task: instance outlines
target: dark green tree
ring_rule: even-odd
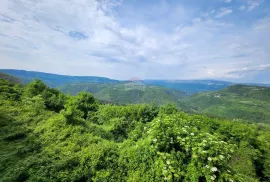
[[[25,89],[25,95],[28,97],[33,97],[37,95],[42,94],[43,91],[48,88],[41,80],[35,79],[37,80],[35,80],[27,85]]]

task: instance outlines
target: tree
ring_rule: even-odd
[[[37,80],[35,80],[27,85],[25,90],[25,94],[27,97],[31,97],[41,94],[44,90],[48,88],[41,80],[35,79]]]
[[[98,104],[97,102],[92,95],[92,94],[86,92],[82,92],[76,96],[74,101],[73,103],[75,108],[79,110],[83,113],[83,118],[86,119],[92,112],[96,112],[98,108]]]
[[[64,105],[66,100],[66,96],[56,89],[50,88],[46,88],[42,93],[42,95],[45,101],[45,105],[48,109],[56,112],[60,112],[60,110],[64,109]]]
[[[166,104],[168,105],[161,106],[160,110],[160,114],[173,114],[177,113],[178,109],[176,105],[172,104]]]

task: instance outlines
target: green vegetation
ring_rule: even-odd
[[[153,86],[147,86],[141,83],[133,82],[123,82],[121,83],[76,83],[63,85],[59,88],[62,92],[66,93],[70,93],[72,95],[76,95],[83,91],[92,93],[96,99],[113,103],[120,104],[133,104],[144,103],[149,104],[154,103],[160,105],[171,103],[178,104],[180,99],[181,99],[186,95],[182,92],[178,91],[161,87]]]
[[[214,92],[209,92],[197,94],[190,97],[186,98],[182,101],[182,107],[186,110],[190,110],[194,112],[207,114],[211,116],[216,116],[224,118],[233,119],[237,118],[252,122],[263,123],[270,123],[270,88],[268,87],[253,86],[243,85],[233,85],[223,90]]]
[[[201,93],[189,96],[185,95],[185,93],[178,91],[155,86],[149,86],[139,83],[128,82],[126,83],[79,83],[67,84],[58,88],[63,92],[72,94],[70,95],[75,95],[83,91],[92,93],[96,99],[109,103],[122,104],[139,104],[137,103],[149,104],[154,103],[158,105],[162,105],[172,103],[186,112],[208,114],[206,115],[230,119],[241,119],[248,122],[266,123],[270,123],[270,88],[268,87],[241,85],[234,85],[219,91]]]
[[[38,80],[25,86],[0,79],[0,181],[8,182],[19,181],[54,181],[81,181],[172,181],[244,181],[270,181],[270,128],[268,124],[249,124],[239,121],[230,121],[199,115],[189,115],[180,111],[172,104],[162,106],[139,104],[124,106],[98,103],[91,94],[83,92],[75,96],[65,95],[58,91],[50,88]]]
[[[7,74],[12,75],[18,78],[25,84],[30,83],[30,82],[36,80],[34,79],[39,79],[43,81],[46,84],[51,87],[56,87],[65,84],[78,82],[89,82],[108,83],[113,83],[118,82],[120,81],[109,79],[110,78],[91,76],[76,76],[60,75],[48,73],[31,71],[20,70],[8,69],[0,69],[0,72]]]
[[[199,93],[197,92],[211,91],[220,90],[225,88],[233,84],[233,83],[228,82],[224,81],[210,80],[144,80],[143,83],[150,85],[160,86],[165,87],[170,89],[174,89],[186,92],[186,93],[190,94]]]
[[[7,69],[0,69],[0,72],[6,73],[15,76],[20,79],[24,83],[28,83],[36,79],[40,79],[46,84],[51,87],[58,87],[65,84],[78,83],[86,83],[90,82],[99,83],[120,83],[124,81],[115,80],[103,77],[89,76],[75,76],[59,75],[48,73],[21,70]],[[196,93],[204,91],[220,90],[229,86],[233,83],[223,81],[211,80],[141,80],[141,83],[148,85],[165,87],[165,88],[178,90],[182,92],[191,93]]]
[[[20,83],[20,79],[18,79],[18,78],[8,74],[4,73],[1,73],[0,71],[0,79],[2,79],[10,81],[12,83]]]

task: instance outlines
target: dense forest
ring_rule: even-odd
[[[72,95],[76,95],[83,91],[92,93],[96,99],[107,103],[122,104],[153,104],[162,105],[170,103],[175,105],[182,110],[189,113],[196,113],[228,119],[241,119],[246,122],[266,123],[270,124],[270,88],[268,87],[245,85],[232,85],[224,89],[218,91],[204,92],[190,95],[187,93],[172,89],[156,86],[151,86],[140,83],[133,82],[109,83],[100,83],[90,82],[88,83],[75,83],[63,85],[57,88],[64,93],[69,93]]]
[[[270,124],[270,88],[268,87],[257,86],[243,85],[233,85],[231,86],[219,91],[199,93],[185,98],[181,100],[182,108],[187,111],[192,111],[196,113],[201,113],[213,116],[224,118],[232,119],[237,118],[249,122],[266,123]]]
[[[86,83],[75,83],[62,85],[57,88],[64,93],[69,93],[72,95],[76,95],[83,91],[92,93],[96,99],[113,103],[120,104],[134,104],[143,103],[150,104],[154,103],[160,105],[171,103],[178,105],[179,101],[186,96],[186,93],[177,90],[164,88],[164,87],[146,85],[141,83],[135,82],[108,83],[101,83],[90,82]]]
[[[90,93],[82,92],[76,96],[66,95],[56,89],[48,87],[40,79],[24,85],[3,79],[0,80],[0,180],[5,182],[14,181],[81,181],[189,181],[240,181],[253,182],[270,180],[270,125],[261,123],[249,123],[239,120],[228,120],[196,114],[188,114],[181,111],[175,106],[171,104],[160,106],[153,104],[136,104],[126,105],[100,104]]]

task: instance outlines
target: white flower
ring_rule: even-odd
[[[212,158],[210,157],[208,157],[208,161],[212,161]]]
[[[209,168],[209,166],[207,165],[204,167]]]
[[[154,140],[153,138],[153,142],[157,142],[157,141],[156,137]]]
[[[211,176],[211,180],[215,180],[215,177]]]
[[[212,172],[216,172],[218,169],[216,167],[212,167],[211,170]]]
[[[168,159],[166,162],[169,166],[170,162]]]
[[[165,177],[164,180],[167,180],[167,177]]]
[[[193,136],[194,136],[194,133],[189,134]]]

